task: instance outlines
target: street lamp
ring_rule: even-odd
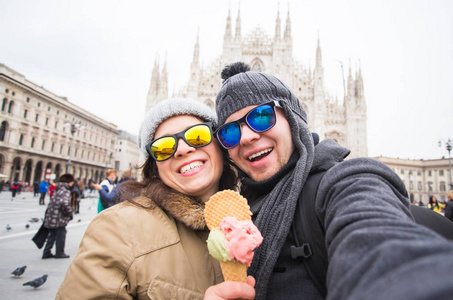
[[[70,173],[71,160],[71,156],[74,143],[74,133],[78,130],[82,130],[86,127],[76,122],[67,122],[62,126],[66,127],[70,126],[70,131],[72,136],[69,151],[68,156],[68,160],[66,169],[66,173]]]
[[[448,138],[448,141],[443,143],[441,140],[439,140],[438,144],[440,148],[443,145],[441,144],[445,144],[445,147],[449,154],[449,180],[450,190],[453,190],[452,172],[451,159],[451,152],[453,144],[451,138]]]

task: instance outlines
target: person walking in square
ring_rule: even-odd
[[[71,202],[72,194],[71,189],[74,183],[74,178],[72,174],[63,174],[58,180],[55,191],[49,202],[45,215],[44,222],[44,227],[48,229],[49,233],[45,247],[44,247],[42,259],[53,258],[68,258],[71,257],[64,252],[65,245],[66,233],[66,227],[69,221],[73,219],[73,212],[71,206]],[[55,242],[56,248],[55,256],[51,251]]]
[[[48,191],[49,187],[49,181],[48,179],[44,179],[40,184],[39,189],[40,194],[39,203],[41,205],[45,205],[45,197]]]

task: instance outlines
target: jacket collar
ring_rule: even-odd
[[[207,228],[206,223],[204,216],[204,204],[197,201],[193,198],[174,192],[173,192],[164,200],[160,202],[154,201],[152,199],[152,204],[150,207],[150,198],[140,197],[133,199],[133,203],[134,202],[145,207],[154,208],[154,205],[162,209],[174,218],[189,227],[195,230],[203,230]]]

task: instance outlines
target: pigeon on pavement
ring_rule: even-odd
[[[23,284],[23,286],[28,286],[26,285],[33,287],[35,289],[36,289],[45,283],[47,279],[48,275],[46,274],[41,277],[39,277],[31,281],[29,281]]]
[[[36,217],[32,218],[28,221],[34,223],[36,222],[39,222],[40,219]]]
[[[21,266],[23,267],[19,267],[10,274],[12,274],[16,277],[20,277],[24,272],[26,268],[26,266]]]
[[[26,224],[25,227],[27,229],[31,226],[28,224]]]
[[[8,231],[12,229],[10,225],[8,224],[7,223],[6,230]]]

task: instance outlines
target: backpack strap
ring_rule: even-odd
[[[453,240],[453,222],[448,219],[440,214],[429,209],[425,207],[421,207],[413,204],[411,204],[410,209],[413,215],[416,222],[436,232],[445,238],[449,240]]]
[[[292,227],[296,245],[291,246],[291,255],[293,259],[301,258],[311,279],[324,298],[327,294],[326,283],[326,277],[328,264],[327,257],[327,252],[325,244],[325,233],[324,228],[317,216],[315,212],[315,201],[318,188],[320,182],[325,172],[339,162],[328,162],[310,171],[310,174],[305,183],[299,198]]]

